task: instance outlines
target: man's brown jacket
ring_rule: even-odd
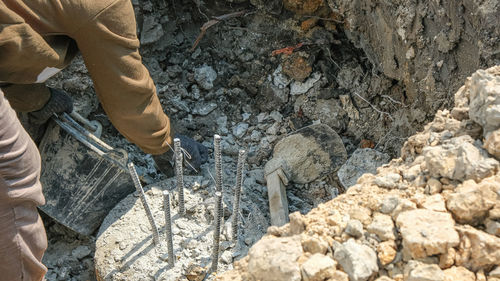
[[[136,25],[134,13],[130,0],[1,0],[0,5],[0,83],[4,84],[3,90],[14,108],[21,111],[32,111],[40,109],[49,98],[48,90],[40,84],[66,66],[74,56],[77,50],[81,52],[87,68],[92,78],[99,100],[113,124],[127,139],[136,144],[146,153],[159,154],[168,150],[168,143],[172,143],[169,118],[164,113],[156,93],[155,86],[147,70],[141,61],[141,57],[138,51],[139,43],[136,33]]]

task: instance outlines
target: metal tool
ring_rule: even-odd
[[[180,139],[178,138],[174,138],[174,149],[175,157],[176,175],[177,189],[178,193],[179,205],[179,210],[178,212],[180,216],[184,215],[185,211],[184,191],[183,172],[183,155],[181,150],[181,146]]]
[[[237,167],[237,171],[235,187],[235,191],[233,205],[232,228],[232,237],[233,241],[237,241],[238,231],[238,224],[239,210],[241,195],[242,181],[243,183],[242,173],[246,158],[246,150],[239,150],[238,160]]]
[[[164,202],[165,222],[166,232],[166,236],[168,252],[168,262],[170,267],[174,267],[175,263],[174,251],[173,246],[173,241],[172,224],[170,208],[170,195],[168,191],[163,191]]]
[[[218,268],[219,249],[220,241],[221,217],[222,219],[223,214],[222,201],[222,193],[218,191],[216,193],[215,191],[216,201],[215,210],[214,227],[213,240],[212,257],[212,261],[211,272],[216,272]]]
[[[152,234],[154,243],[156,246],[160,245],[159,234],[159,232],[155,222],[150,208],[145,196],[144,191],[141,184],[134,165],[131,161],[127,166],[128,166],[129,172],[133,180],[135,186],[140,198],[150,224],[152,229]]]
[[[135,190],[128,174],[126,164],[128,160],[127,152],[121,149],[116,149],[107,144],[76,121],[68,114],[64,114],[54,115],[46,130],[39,147],[42,160],[42,173],[40,179],[44,188],[44,195],[46,199],[46,204],[40,207],[43,212],[65,226],[83,235],[91,235],[99,226],[104,218],[115,205],[129,194]],[[93,125],[92,130],[97,128],[101,125],[96,121],[86,121]]]

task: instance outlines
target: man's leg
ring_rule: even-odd
[[[0,280],[21,281],[42,280],[47,270],[41,262],[42,257],[47,247],[47,240],[43,224],[35,206],[45,204],[40,181],[40,158],[37,148],[18,120],[16,115],[0,90]]]

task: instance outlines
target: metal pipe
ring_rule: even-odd
[[[246,157],[246,150],[239,150],[238,160],[237,167],[237,173],[236,178],[235,191],[233,205],[232,228],[232,240],[237,242],[238,230],[239,228],[238,223],[240,203],[243,178],[242,177],[243,168],[245,163]]]
[[[214,227],[213,240],[212,257],[212,261],[211,272],[216,272],[218,268],[219,251],[221,220],[223,214],[222,201],[222,193],[218,191],[216,193],[215,191],[216,201],[215,210]]]
[[[160,245],[159,236],[159,232],[155,222],[150,208],[145,196],[144,191],[141,184],[136,170],[134,165],[131,161],[127,166],[128,166],[129,172],[132,178],[134,184],[138,193],[150,224],[152,228],[152,231],[153,241],[156,246]]]
[[[178,138],[174,138],[174,149],[175,157],[176,175],[177,189],[178,193],[179,205],[179,212],[178,212],[180,216],[184,215],[185,211],[184,191],[183,174],[183,155],[181,150],[181,146],[180,139]]]
[[[164,201],[165,222],[166,230],[166,234],[168,253],[168,262],[170,267],[173,268],[175,264],[175,261],[173,245],[173,241],[172,224],[170,208],[170,195],[168,191],[163,191]]]
[[[218,134],[214,135],[214,148],[215,164],[216,178],[215,176],[216,187],[216,191],[218,191],[222,192],[222,166],[221,145],[221,138]]]

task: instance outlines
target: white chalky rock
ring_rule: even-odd
[[[390,240],[394,240],[396,239],[395,235],[395,231],[394,224],[392,218],[388,215],[383,214],[379,213],[375,213],[377,214],[374,214],[373,220],[371,224],[367,226],[367,230],[368,232],[376,234],[382,241]]]
[[[291,95],[298,95],[306,93],[310,89],[314,86],[315,83],[319,81],[321,77],[321,73],[314,73],[313,76],[308,79],[304,82],[300,82],[296,81],[292,82],[290,92]]]
[[[300,236],[291,236],[293,237],[273,238],[274,239],[266,238],[262,239],[258,242],[250,249],[249,253],[248,272],[254,279],[264,281],[297,281],[301,280],[300,268],[297,260],[303,253]]]
[[[405,270],[408,271],[406,281],[445,281],[445,276],[444,272],[440,269],[438,265],[434,264],[409,263]]]
[[[478,70],[470,77],[469,95],[470,93],[469,114],[470,118],[483,127],[483,134],[485,137],[491,132],[500,128],[500,86],[500,66],[496,66],[485,70]]]
[[[343,269],[349,276],[350,280],[355,281],[364,281],[369,279],[373,273],[378,271],[377,256],[374,250],[367,246],[356,243],[354,239],[349,239],[347,242],[343,243],[335,250],[334,259],[341,265]]]
[[[454,229],[455,223],[449,213],[437,212],[424,209],[415,209],[417,210],[406,211],[399,214],[396,221],[397,226],[400,228],[400,232],[403,239],[403,250],[413,258],[418,259],[433,255],[446,253],[448,248],[457,246],[459,243],[458,233]]]
[[[302,266],[302,280],[307,281],[318,281],[329,280],[333,275],[335,271],[336,265],[335,261],[329,257],[318,253],[311,256]]]

